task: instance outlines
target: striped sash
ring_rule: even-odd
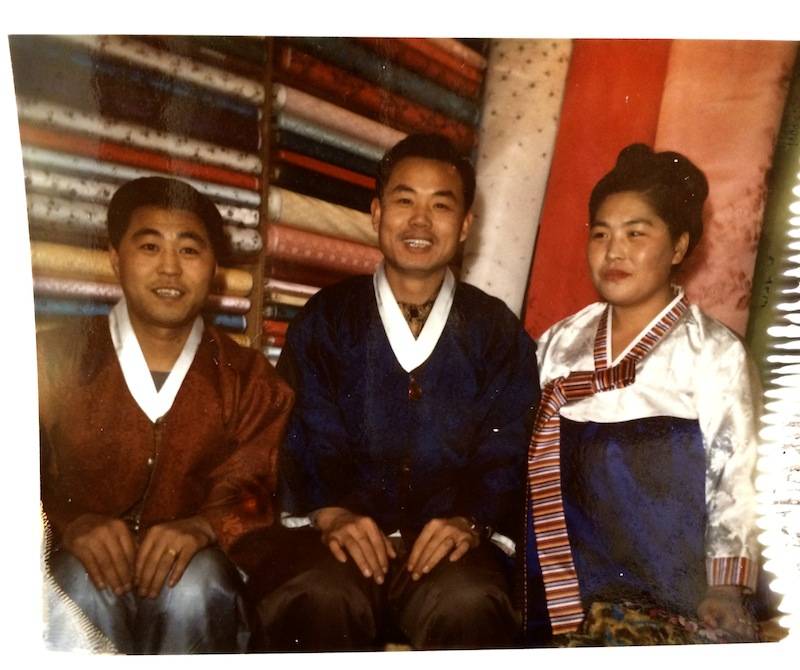
[[[543,389],[528,454],[528,497],[549,618],[553,634],[569,633],[577,629],[583,619],[578,579],[570,547],[562,498],[560,456],[560,409],[567,404],[607,390],[622,388],[634,383],[636,364],[644,358],[669,331],[689,306],[682,296],[633,347],[620,363],[610,368],[606,367],[607,355],[607,322],[610,306],[604,312],[598,325],[594,348],[595,371],[577,371],[550,381]],[[524,561],[525,626],[527,630],[528,595],[528,560]]]

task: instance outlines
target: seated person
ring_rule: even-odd
[[[127,653],[174,653],[242,650],[248,634],[239,593],[240,577],[235,565],[246,568],[257,558],[236,550],[241,539],[272,524],[277,452],[294,396],[259,352],[243,348],[200,318],[225,240],[221,217],[213,203],[184,182],[154,176],[127,182],[116,191],[108,208],[110,259],[125,295],[108,316],[78,321],[74,327],[39,334],[39,376],[43,507],[56,537],[49,565],[56,582],[119,651]]]
[[[753,624],[742,599],[755,588],[758,560],[754,483],[758,397],[757,378],[742,342],[731,330],[688,303],[682,289],[673,284],[674,273],[702,237],[702,207],[709,191],[706,176],[681,153],[653,151],[644,145],[632,145],[621,151],[615,167],[596,184],[589,203],[588,259],[592,281],[602,299],[551,327],[539,340],[539,359],[543,389],[529,461],[526,628],[532,642],[544,642],[554,633],[558,644],[569,644],[563,637],[579,629],[583,644],[748,640],[753,638]],[[683,630],[676,615],[694,622]]]
[[[448,266],[469,231],[475,184],[474,169],[442,136],[412,134],[387,152],[379,167],[377,196],[372,203],[372,219],[385,259],[373,276],[357,276],[318,292],[291,324],[278,368],[294,388],[297,399],[281,458],[281,475],[286,481],[288,511],[295,517],[309,514],[313,528],[294,530],[295,573],[258,605],[271,649],[321,650],[374,648],[386,630],[400,630],[416,649],[503,646],[516,641],[518,625],[509,595],[508,559],[492,539],[508,549],[521,528],[518,507],[522,498],[530,420],[538,398],[535,345],[503,302],[455,279]]]

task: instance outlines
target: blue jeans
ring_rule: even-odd
[[[241,580],[235,568],[218,547],[202,549],[194,556],[180,580],[174,587],[164,586],[156,598],[139,597],[132,591],[118,597],[110,589],[98,590],[93,584],[81,562],[67,551],[55,552],[51,557],[50,568],[57,583],[88,617],[111,641],[120,653],[163,654],[218,652],[244,652],[250,638],[241,593]]]

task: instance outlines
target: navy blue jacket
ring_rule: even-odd
[[[417,532],[432,518],[463,515],[516,539],[523,522],[526,453],[539,392],[535,345],[511,311],[499,300],[470,285],[458,282],[447,324],[430,358],[412,373],[420,392],[409,393],[410,375],[398,364],[380,320],[371,277],[360,275],[316,293],[290,325],[278,369],[295,390],[296,400],[281,458],[285,510],[301,515],[325,506],[341,506],[374,519],[386,534],[397,530]]]

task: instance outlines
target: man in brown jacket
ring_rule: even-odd
[[[257,561],[245,539],[273,524],[277,449],[294,398],[261,353],[240,347],[199,316],[210,290],[224,241],[221,216],[212,202],[184,182],[154,176],[129,182],[118,189],[109,205],[108,222],[111,261],[125,295],[108,316],[82,322],[78,331],[53,330],[38,336],[43,507],[56,536],[50,566],[58,584],[121,652],[152,653],[241,650],[247,637],[237,567],[246,571]]]

